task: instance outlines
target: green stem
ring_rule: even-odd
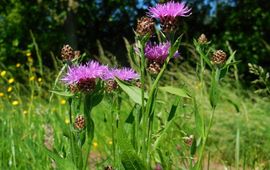
[[[55,88],[61,76],[65,70],[67,66],[67,64],[65,64],[61,69],[56,78],[52,89],[55,90]],[[54,93],[51,93],[51,95],[49,99],[50,104],[51,103]]]
[[[201,91],[202,95],[204,91],[204,86],[205,88],[204,83],[204,74],[205,66],[203,56],[200,56],[200,68],[201,68],[200,73],[200,77]]]
[[[75,165],[77,165],[76,162],[75,156],[74,153],[75,155],[74,148],[74,139],[72,131],[72,125],[71,127],[72,123],[72,100],[71,98],[67,101],[69,101],[69,123],[70,121],[69,128],[69,132],[70,142],[71,156],[73,161]]]
[[[150,154],[148,151],[151,146],[151,136],[153,119],[150,118],[153,117],[154,117],[154,112],[152,112],[153,107],[150,106],[154,103],[152,101],[154,100],[156,95],[155,96],[156,89],[157,91],[158,84],[162,76],[163,75],[168,64],[170,59],[170,56],[169,56],[163,66],[160,72],[154,82],[152,86],[150,91],[149,98],[146,104],[146,109],[144,117],[146,117],[146,124],[144,127],[144,129],[148,132],[147,135],[147,139],[145,140],[146,144],[145,147],[146,157],[145,157],[148,165],[150,166]],[[148,168],[150,168],[149,166]]]
[[[215,110],[214,107],[210,116],[210,121],[208,125],[208,129],[207,127],[205,135],[202,139],[203,141],[202,140],[202,145],[199,156],[198,161],[198,165],[196,169],[197,170],[201,169],[203,157],[204,152],[208,137],[213,123],[214,114],[215,112]]]
[[[41,75],[42,77],[43,73],[43,66],[42,59],[38,45],[36,42],[33,32],[30,30],[30,34],[35,48],[36,54],[38,59],[39,67],[39,72]]]
[[[91,144],[88,144],[87,147],[86,152],[87,150],[84,162],[84,165],[83,170],[86,170],[87,168],[88,162],[88,158],[91,148]]]
[[[142,85],[141,90],[141,99],[142,103],[141,108],[141,114],[143,118],[142,124],[143,128],[144,129],[145,129],[147,124],[147,115],[145,113],[145,106],[144,97],[145,89],[144,91],[145,85],[145,58],[144,51],[145,43],[142,41],[140,41],[141,46],[140,48],[141,58],[140,62],[141,60],[140,66],[141,70],[141,78],[140,80]],[[144,131],[143,129],[142,138],[143,140],[140,146],[142,147],[140,149],[142,148],[143,158],[145,161],[147,157],[146,139],[146,135],[145,130]],[[138,121],[137,123],[139,124],[139,117],[138,119],[137,117]],[[138,114],[137,116],[139,116]]]
[[[112,146],[113,160],[114,164],[113,162],[114,167],[116,164],[116,156],[115,152],[116,154],[115,138],[115,133],[114,135],[115,129],[115,121],[114,116],[115,102],[115,98],[116,97],[112,96],[112,100],[113,102],[111,112],[111,121],[112,137]]]

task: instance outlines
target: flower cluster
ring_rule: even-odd
[[[77,66],[69,67],[67,72],[65,76],[62,79],[63,82],[71,88],[71,91],[75,92],[77,91],[90,92],[94,90],[95,89],[96,79],[100,79],[104,81],[114,80],[116,77],[121,80],[126,81],[131,81],[139,78],[139,76],[135,71],[130,68],[121,68],[123,69],[110,68],[95,61],[90,61],[85,64],[81,64]]]
[[[158,4],[154,7],[150,7],[148,10],[147,17],[142,17],[138,22],[136,31],[138,35],[143,36],[147,34],[152,35],[153,33],[154,24],[152,19],[154,18],[160,20],[162,29],[163,32],[167,33],[174,32],[177,28],[178,21],[179,17],[186,17],[191,15],[191,9],[186,6],[185,3],[181,3],[172,1],[162,4]],[[159,73],[162,66],[169,55],[171,47],[171,43],[168,40],[160,44],[148,42],[144,48],[144,54],[148,61],[148,69],[151,73],[155,74]],[[177,50],[173,56],[175,57],[179,56],[179,52]],[[134,50],[137,52],[140,50],[136,49]]]

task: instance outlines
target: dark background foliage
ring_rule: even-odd
[[[98,53],[97,40],[100,40],[103,48],[115,55],[122,64],[126,64],[126,52],[124,44],[123,37],[126,37],[130,42],[134,41],[134,35],[133,30],[135,27],[137,19],[145,14],[148,6],[154,5],[158,1],[152,0],[143,1],[141,0],[47,0],[31,0],[27,1],[19,0],[0,0],[0,60],[2,64],[9,64],[19,62],[25,58],[21,57],[28,51],[32,51],[34,57],[34,51],[30,31],[32,31],[38,43],[43,59],[46,65],[50,66],[52,54],[59,56],[59,52],[63,44],[69,43],[76,49],[87,52],[90,56]],[[191,0],[187,2],[192,9],[193,14],[188,18],[184,18],[181,23],[180,27],[185,36],[184,42],[192,44],[193,38],[197,38],[201,33],[205,33],[210,40],[215,43],[217,48],[226,49],[225,42],[228,41],[234,50],[237,50],[237,59],[241,60],[240,71],[244,78],[248,76],[247,63],[255,63],[267,67],[270,63],[269,49],[270,39],[270,0],[264,0],[257,1],[251,0],[225,0],[221,1],[209,0]],[[188,53],[181,49],[183,56],[188,59]]]

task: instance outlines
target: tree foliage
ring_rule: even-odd
[[[92,54],[97,54],[97,48],[96,43],[99,39],[104,49],[116,55],[121,62],[125,64],[126,54],[123,38],[124,37],[133,42],[133,30],[136,24],[137,18],[143,15],[148,6],[154,5],[157,1],[153,0],[142,1],[140,0],[95,0],[91,1],[81,0],[32,0],[28,1],[16,0],[2,0],[0,3],[0,61],[6,63],[21,60],[20,56],[24,54],[28,50],[34,51],[29,31],[33,32],[41,51],[45,63],[49,64],[51,52],[58,55],[63,44],[69,43],[76,49],[84,51],[86,50]],[[209,39],[215,42],[217,48],[225,49],[226,41],[229,41],[233,49],[237,50],[236,59],[241,60],[240,69],[241,73],[247,74],[248,70],[247,63],[255,63],[264,66],[270,64],[269,52],[270,36],[270,0],[264,0],[257,1],[251,0],[224,0],[220,1],[208,0],[191,0],[187,2],[192,9],[193,15],[180,23],[181,31],[185,33],[185,41],[191,43],[193,38],[198,37],[201,33],[205,33]]]

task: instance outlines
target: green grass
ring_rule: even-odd
[[[53,127],[54,150],[63,156],[69,154],[69,144],[68,140],[64,135],[63,129],[68,129],[67,123],[68,117],[68,104],[64,102],[65,98],[61,97],[55,95],[49,103],[50,94],[49,90],[53,88],[53,80],[47,78],[51,76],[42,77],[42,83],[37,81],[38,74],[21,67],[22,73],[14,73],[15,67],[11,66],[7,74],[1,78],[1,90],[5,95],[0,98],[0,127],[1,131],[0,146],[0,169],[52,169],[52,160],[48,155],[44,149],[45,128],[47,124]],[[270,121],[269,113],[270,109],[269,98],[262,97],[252,92],[236,87],[233,78],[227,78],[221,84],[221,98],[216,110],[214,121],[209,138],[204,161],[207,165],[207,155],[210,155],[209,161],[212,166],[219,167],[237,167],[236,163],[238,158],[237,150],[239,150],[239,168],[254,169],[270,169],[270,129],[269,125]],[[193,107],[191,99],[185,99],[185,105],[177,110],[175,119],[163,135],[162,132],[163,125],[168,115],[169,109],[175,100],[175,96],[162,93],[157,98],[162,100],[157,107],[156,115],[158,118],[154,125],[154,129],[161,133],[156,133],[153,138],[156,139],[162,134],[158,147],[159,152],[155,152],[154,159],[157,162],[165,162],[167,168],[178,169],[183,169],[188,168],[190,147],[185,142],[184,137],[191,135],[196,137]],[[90,156],[89,163],[93,169],[104,169],[104,167],[113,163],[112,155],[111,134],[111,103],[110,99],[106,97],[93,111],[93,116],[95,124],[95,134],[93,146]],[[172,67],[170,71],[166,71],[165,76],[162,80],[162,84],[172,85],[185,88],[196,95],[199,109],[207,121],[211,108],[207,93],[201,93],[201,87],[192,68],[183,64],[179,67]],[[122,106],[120,111],[119,122],[125,122],[133,106],[133,102],[122,92]],[[129,134],[127,138],[132,139],[132,129],[131,125],[127,124],[123,126]],[[8,77],[14,77],[11,73],[17,76],[19,75],[21,79],[16,78],[14,84],[7,84]],[[54,78],[55,73],[45,68],[45,74],[50,75]],[[239,147],[236,147],[237,131],[239,127]],[[13,86],[13,91],[7,93],[6,90],[8,86]],[[12,105],[13,100],[19,100],[19,105]],[[36,76],[35,80],[29,81],[30,76]]]

